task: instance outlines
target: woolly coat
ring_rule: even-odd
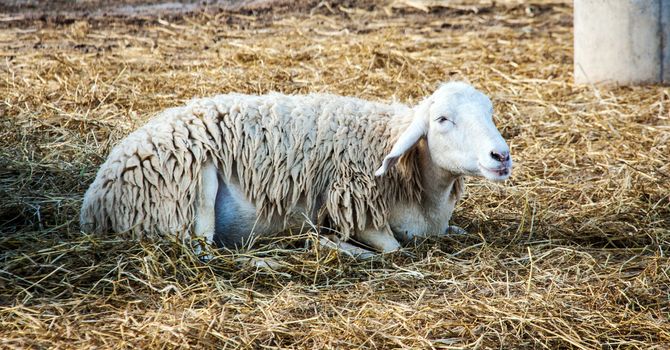
[[[344,238],[367,227],[381,228],[388,224],[389,206],[398,201],[420,201],[422,191],[415,158],[408,152],[387,176],[374,177],[375,170],[412,119],[412,110],[403,104],[386,104],[326,94],[288,95],[274,93],[262,96],[231,94],[195,100],[183,107],[168,109],[128,136],[113,148],[84,197],[80,218],[82,229],[89,232],[130,231],[141,233],[182,234],[191,230],[200,189],[200,172],[205,162],[213,161],[224,179],[236,178],[246,198],[256,205],[258,215],[266,220],[285,219],[297,207],[304,207],[307,213],[317,212],[319,223],[326,218]]]

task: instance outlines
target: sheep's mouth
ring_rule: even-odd
[[[486,167],[479,163],[479,167],[482,173],[485,177],[490,178],[496,180],[503,180],[509,177],[511,173],[511,167],[507,166],[500,167],[494,168],[490,168]]]

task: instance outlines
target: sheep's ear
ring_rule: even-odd
[[[415,115],[415,118],[405,131],[400,136],[392,148],[389,154],[386,155],[379,169],[375,172],[375,176],[382,176],[398,162],[398,159],[426,134],[427,130],[427,125],[426,118],[424,118],[420,115]]]

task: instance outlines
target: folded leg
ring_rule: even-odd
[[[384,229],[367,229],[360,232],[355,235],[356,239],[378,251],[384,253],[395,251],[401,248],[401,246],[397,239],[394,236],[389,227]]]
[[[337,251],[339,253],[358,259],[363,260],[371,258],[377,255],[376,253],[371,251],[351,244],[346,242],[342,242],[336,239],[331,239],[327,237],[322,236],[318,238],[321,246]]]

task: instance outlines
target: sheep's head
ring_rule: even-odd
[[[466,83],[452,82],[443,85],[434,93],[414,108],[414,114],[412,122],[395,143],[391,151],[385,158],[381,167],[377,170],[376,175],[381,176],[397,162],[398,158],[422,138],[426,138],[431,159],[438,167],[459,175],[478,175],[493,180],[504,180],[510,176],[512,163],[508,146],[495,126],[492,119],[493,109],[489,98]]]

